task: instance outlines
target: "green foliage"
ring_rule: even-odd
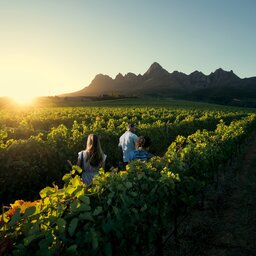
[[[179,136],[171,143],[163,157],[154,157],[147,162],[133,161],[128,164],[125,171],[109,173],[101,170],[100,174],[95,178],[91,187],[86,187],[80,178],[81,170],[78,166],[73,166],[72,171],[64,175],[62,179],[64,184],[61,189],[56,185],[42,189],[40,193],[41,199],[37,201],[24,203],[16,201],[8,211],[4,212],[0,219],[0,229],[3,235],[3,239],[12,241],[12,248],[6,249],[6,253],[17,255],[33,254],[38,255],[68,255],[72,253],[76,255],[140,255],[157,242],[160,233],[164,235],[181,207],[193,205],[199,192],[213,182],[213,178],[219,165],[229,160],[243,141],[255,127],[256,121],[256,115],[249,115],[237,120],[231,121],[228,125],[221,121],[214,130],[199,130],[187,136]],[[60,131],[67,131],[63,126]],[[60,137],[53,135],[51,139]],[[56,134],[66,135],[61,132]]]
[[[137,135],[148,135],[152,141],[150,150],[153,154],[162,156],[170,144],[178,135],[187,136],[199,130],[207,129],[212,132],[222,118],[228,124],[235,119],[239,120],[249,114],[243,112],[205,111],[194,109],[176,108],[159,107],[155,108],[151,107],[109,107],[101,108],[97,107],[59,108],[39,108],[16,111],[10,110],[0,111],[0,119],[4,125],[0,127],[0,202],[7,204],[18,198],[29,200],[37,199],[38,191],[44,187],[53,184],[62,185],[61,177],[68,171],[67,159],[76,164],[77,159],[77,153],[85,147],[86,138],[90,132],[99,133],[103,150],[107,155],[106,170],[117,167],[120,160],[120,156],[117,146],[119,137],[126,129],[127,123],[131,121],[137,123]]]

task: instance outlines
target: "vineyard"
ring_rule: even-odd
[[[131,105],[101,107],[97,106],[77,107],[46,107],[16,110],[8,109],[0,110],[0,200],[3,206],[0,222],[0,255],[149,255],[153,251],[160,256],[164,239],[172,229],[175,234],[177,227],[177,221],[183,213],[203,199],[204,190],[210,185],[217,185],[224,165],[231,162],[240,151],[242,145],[256,127],[256,114],[247,111],[236,109],[171,106],[166,105],[142,106]],[[147,162],[131,161],[123,171],[117,168],[120,157],[117,145],[119,137],[126,129],[128,121],[138,124],[137,135],[148,135],[152,142],[150,150],[155,156]],[[76,166],[77,154],[83,147],[89,133],[99,134],[103,150],[107,156],[106,169],[101,171],[99,176],[95,178],[91,187],[86,187],[81,180],[81,169]],[[68,159],[74,164],[72,168],[66,163]]]

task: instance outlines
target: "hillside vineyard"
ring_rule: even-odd
[[[162,239],[175,224],[179,214],[195,204],[207,185],[216,183],[222,170],[221,166],[230,161],[239,151],[242,144],[256,126],[256,115],[245,111],[217,109],[208,110],[196,108],[168,107],[108,107],[46,108],[16,111],[8,110],[0,112],[1,129],[0,136],[0,201],[5,205],[3,213],[0,217],[0,228],[1,232],[0,243],[6,254],[27,255],[104,255],[141,255],[147,253],[152,246],[161,247]],[[91,132],[100,136],[102,147],[107,156],[106,170],[102,170],[99,176],[95,178],[91,187],[87,188],[81,180],[81,169],[74,165],[71,170],[67,163],[67,159],[76,164],[77,152],[84,148],[86,138]],[[128,122],[137,123],[137,135],[148,135],[152,141],[150,150],[155,156],[147,162],[133,161],[126,166],[125,170],[116,170],[119,159],[117,144],[119,136],[125,131]]]

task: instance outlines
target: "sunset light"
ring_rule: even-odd
[[[36,97],[36,96],[31,95],[27,94],[22,94],[18,95],[13,95],[9,97],[14,101],[14,103],[21,105],[29,105],[33,103]]]
[[[12,0],[14,1],[1,1],[0,20],[1,38],[0,57],[0,83],[1,87],[0,96],[9,96],[18,89],[39,96],[52,96],[79,91],[90,84],[97,74],[102,73],[114,78],[118,73],[124,74],[130,72],[143,75],[145,67],[156,61],[171,72],[175,70],[188,74],[197,70],[207,75],[220,67],[226,70],[233,70],[240,78],[255,76],[256,40],[255,28],[256,24],[255,13],[256,1],[241,2],[233,5],[233,1],[207,1],[199,0],[195,3],[188,0],[180,1],[176,0],[168,1],[124,1],[101,1],[100,6],[98,1],[53,1],[49,0],[39,1],[28,0],[24,1]],[[22,102],[27,102],[31,97],[14,97]],[[217,11],[221,7],[222,12]]]
[[[120,1],[58,0],[0,0],[0,208],[0,255],[211,255],[256,255],[256,224],[256,145],[256,0],[139,0]]]

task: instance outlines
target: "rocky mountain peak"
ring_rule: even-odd
[[[120,73],[113,79],[110,76],[101,74],[96,75],[90,85],[79,91],[72,93],[66,94],[63,96],[94,96],[106,94],[127,95],[155,95],[170,96],[181,95],[194,92],[199,93],[203,98],[205,92],[212,92],[216,89],[216,94],[223,91],[228,90],[231,88],[235,88],[235,90],[250,89],[255,90],[255,96],[256,94],[255,84],[256,80],[252,78],[245,79],[241,79],[232,72],[234,71],[226,71],[221,68],[217,69],[209,75],[206,75],[199,71],[195,71],[188,75],[178,71],[173,71],[171,74],[155,61],[142,76],[130,72],[124,75]]]
[[[215,82],[221,81],[225,81],[230,80],[228,81],[235,80],[239,79],[239,77],[238,76],[234,74],[232,70],[230,72],[228,71],[223,70],[222,68],[218,68],[218,69],[214,71],[214,72],[209,75],[210,80],[213,81],[217,81]]]
[[[154,77],[158,77],[166,75],[170,74],[169,73],[169,72],[162,68],[162,66],[156,62],[154,62],[144,74],[144,76]]]
[[[117,80],[121,80],[125,77],[120,73],[118,73],[115,78]]]
[[[189,76],[190,82],[195,85],[196,88],[205,87],[206,87],[208,83],[209,84],[210,81],[208,76],[207,76],[203,73],[199,71],[195,70],[197,71],[192,72]]]
[[[101,74],[97,74],[94,79],[95,80],[100,80],[107,79],[111,79],[111,77],[107,75]]]
[[[207,76],[203,73],[199,71],[197,71],[197,70],[193,72],[189,75],[190,79],[194,80],[198,80],[205,79]]]
[[[191,76],[200,76],[204,75],[205,77],[204,73],[203,73],[200,71],[196,70],[189,75]]]
[[[95,86],[101,85],[102,84],[111,83],[113,80],[110,76],[101,74],[97,74],[93,80],[92,81],[90,85]]]
[[[130,79],[136,79],[137,77],[134,73],[130,72],[126,74],[125,77],[125,78]]]

